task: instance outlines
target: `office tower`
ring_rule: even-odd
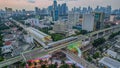
[[[67,3],[63,3],[61,7],[62,9],[62,15],[66,15],[67,14],[68,8],[66,4]]]
[[[93,11],[91,7],[89,5],[88,8],[87,13],[89,13]]]
[[[64,4],[59,5],[61,4],[58,4],[58,11],[59,15],[67,15],[68,9],[68,8],[66,4],[67,3],[62,3]]]
[[[35,11],[36,15],[39,14],[39,8],[37,7],[35,7]]]
[[[62,8],[60,4],[58,4],[58,14],[61,15],[62,15]]]
[[[95,24],[94,29],[95,30],[103,29],[104,27],[104,20],[105,14],[102,12],[92,12],[92,13],[94,16],[94,20]]]
[[[111,13],[112,8],[110,7],[112,6],[107,6],[105,12],[106,16],[109,17]]]
[[[0,18],[0,24],[1,22],[1,16]]]
[[[52,13],[53,21],[57,21],[58,19],[58,11],[57,2],[58,1],[54,0],[53,5],[53,9]]]
[[[94,15],[92,14],[84,14],[83,16],[82,29],[82,30],[93,31],[94,29]]]
[[[90,31],[94,31],[99,30],[104,28],[104,13],[100,12],[93,12],[89,14],[84,14],[83,16],[82,29],[85,30]]]
[[[48,6],[48,9],[47,7],[49,15],[52,16],[52,12],[53,6]]]
[[[8,12],[12,12],[12,8],[9,8],[5,7],[5,11]]]
[[[79,22],[79,13],[77,12],[69,12],[68,15],[68,21],[71,25],[72,23],[72,26],[76,26],[76,23]]]

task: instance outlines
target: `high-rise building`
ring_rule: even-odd
[[[66,15],[67,13],[68,8],[66,4],[67,3],[63,3],[61,7],[62,9],[62,15]]]
[[[76,26],[76,23],[79,22],[79,13],[77,12],[69,12],[68,15],[68,22],[72,24],[72,26]]]
[[[58,11],[57,2],[58,1],[54,0],[53,5],[53,12],[52,13],[53,21],[57,21],[58,19]]]
[[[82,29],[82,30],[93,31],[94,29],[94,15],[92,14],[84,14],[83,16]]]
[[[67,3],[62,3],[64,4],[59,5],[61,4],[58,4],[58,11],[59,15],[67,15],[68,9],[68,8],[66,4]]]
[[[95,25],[94,26],[94,30],[97,30],[105,28],[104,27],[104,20],[105,14],[102,12],[93,12]]]
[[[5,7],[5,11],[8,12],[12,12],[12,8],[9,8]]]
[[[35,7],[35,13],[38,14],[39,14],[39,8],[37,7]]]
[[[104,28],[104,13],[100,12],[95,12],[88,14],[84,14],[83,16],[82,29],[85,30],[90,31],[94,31],[99,30]]]
[[[0,18],[0,24],[1,22],[1,16]]]
[[[53,6],[48,6],[48,9],[47,7],[49,15],[52,16],[52,12]]]
[[[112,8],[110,7],[112,6],[107,6],[105,13],[107,16],[110,16]]]

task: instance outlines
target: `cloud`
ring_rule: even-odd
[[[29,3],[35,3],[35,0],[28,0]]]

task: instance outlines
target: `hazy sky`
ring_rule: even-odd
[[[7,7],[15,9],[22,9],[33,10],[35,6],[36,8],[36,6],[41,8],[43,7],[46,7],[50,5],[52,5],[53,1],[54,0],[0,0],[0,9],[4,9],[4,7]],[[95,7],[98,5],[103,6],[111,5],[113,9],[120,8],[120,0],[59,0],[56,2],[61,3],[62,3],[66,2],[70,9],[75,6],[75,7],[79,7],[79,6],[83,7],[90,6],[94,8]]]

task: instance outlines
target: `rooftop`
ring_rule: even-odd
[[[111,50],[120,54],[120,42],[118,42],[113,46],[108,50]]]
[[[120,62],[117,61],[111,58],[107,57],[104,57],[98,62],[101,63],[109,67],[114,68],[120,68]]]
[[[34,34],[39,37],[43,38],[47,36],[50,36],[34,28],[30,27],[28,28],[27,28],[29,32]]]
[[[10,41],[7,41],[6,40],[5,45],[9,45],[13,42]]]

